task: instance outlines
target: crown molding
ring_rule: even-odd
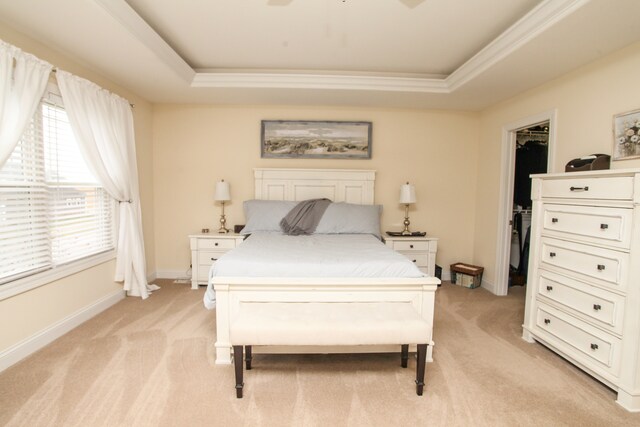
[[[397,77],[375,76],[340,75],[278,73],[214,73],[200,72],[195,75],[191,84],[192,87],[257,88],[321,89],[359,90],[431,93],[449,93],[445,79]]]
[[[192,67],[141,17],[137,13],[125,0],[94,0],[94,2],[100,6],[106,11],[135,37],[183,79],[188,82],[191,82],[196,73]]]
[[[153,52],[169,67],[194,88],[214,87],[219,88],[258,88],[340,90],[406,92],[423,93],[451,93],[468,83],[542,33],[592,0],[545,0],[500,35],[448,76],[444,78],[322,74],[223,72],[197,72],[177,53],[123,0],[94,0],[143,44]]]
[[[447,86],[452,92],[474,79],[489,68],[516,51],[525,44],[541,34],[552,26],[591,1],[592,0],[547,0],[541,3],[500,35],[446,78]]]

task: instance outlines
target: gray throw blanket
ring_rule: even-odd
[[[313,234],[325,211],[331,202],[329,199],[324,198],[322,199],[312,199],[303,201],[299,203],[281,220],[280,225],[283,232],[288,235],[294,235]]]

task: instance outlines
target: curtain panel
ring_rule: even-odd
[[[6,162],[15,148],[35,112],[42,97],[51,71],[52,65],[33,56],[23,52],[18,48],[0,40],[0,167]]]
[[[119,202],[119,229],[115,281],[124,282],[124,288],[130,296],[148,297],[150,292],[160,287],[148,284],[146,278],[146,267],[138,179],[133,120],[131,109],[128,101],[103,89],[91,82],[58,69],[56,77],[72,129],[85,159],[107,192]]]

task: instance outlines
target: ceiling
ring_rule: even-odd
[[[632,43],[640,41],[640,0],[185,0],[0,0],[0,22],[80,61],[84,65],[153,102],[164,103],[349,105],[479,110],[541,84]]]

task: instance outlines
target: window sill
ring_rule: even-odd
[[[79,272],[96,266],[112,260],[116,258],[116,250],[105,252],[92,256],[41,272],[1,285],[0,286],[0,301],[50,283]]]

